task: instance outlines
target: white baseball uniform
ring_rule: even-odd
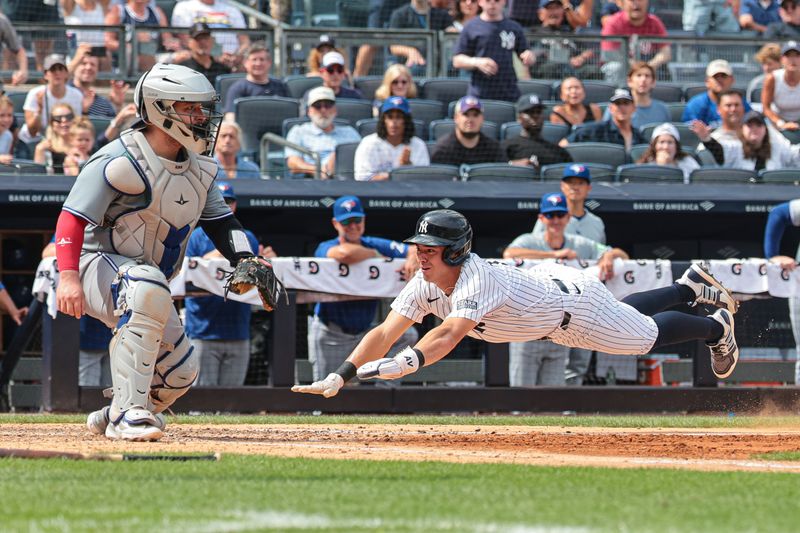
[[[651,349],[658,335],[658,328],[654,320],[615,298],[599,280],[575,269],[555,264],[544,264],[525,271],[503,263],[486,261],[475,254],[471,254],[463,264],[459,277],[449,298],[436,284],[424,281],[421,271],[408,283],[392,304],[392,310],[418,323],[430,312],[440,318],[459,317],[475,321],[478,325],[467,334],[474,338],[497,343],[534,340],[545,338],[562,345],[617,354],[645,354]]]

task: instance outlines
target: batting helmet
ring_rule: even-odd
[[[450,266],[456,266],[462,264],[468,257],[471,250],[472,240],[472,229],[466,218],[459,212],[447,209],[430,211],[422,215],[417,222],[415,235],[405,240],[406,243],[418,244],[430,246],[445,246],[443,253],[443,261]]]

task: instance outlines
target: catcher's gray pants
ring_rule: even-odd
[[[81,349],[79,353],[79,386],[98,386],[107,387],[111,386],[111,379],[109,354],[107,349],[97,350],[85,350]]]
[[[509,343],[509,371],[510,385],[516,387],[553,386],[565,386],[565,374],[567,359],[571,348],[544,341],[530,341],[528,342],[515,342]]]
[[[243,386],[246,377],[250,356],[250,340],[212,340],[192,339],[192,343],[195,349],[195,353],[200,357],[200,371],[197,386]]]
[[[800,298],[794,297],[788,298],[790,317],[794,339],[796,344],[796,356],[795,379],[795,384],[800,386]]]
[[[317,316],[309,317],[308,342],[308,354],[313,370],[313,377],[314,381],[322,380],[337,369],[345,360],[369,330],[356,334],[345,333],[335,324],[326,325]],[[412,327],[407,330],[390,349],[387,355],[389,357],[407,346],[413,346],[418,340],[416,329]],[[393,380],[385,383],[397,382],[401,380]]]

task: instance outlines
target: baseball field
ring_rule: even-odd
[[[800,417],[791,416],[625,416],[621,417],[531,416],[419,416],[397,417],[328,416],[170,416],[166,436],[158,443],[119,443],[86,433],[83,415],[1,415],[0,448],[102,454],[126,453],[188,458],[220,452],[220,460],[101,461],[88,459],[0,458],[0,531],[407,531],[522,532],[667,531],[798,531],[800,524]]]

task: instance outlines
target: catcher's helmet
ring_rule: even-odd
[[[462,264],[468,257],[471,250],[472,240],[472,229],[466,218],[456,210],[433,210],[422,215],[417,222],[415,235],[405,240],[406,243],[418,244],[430,246],[445,246],[443,253],[443,261],[450,266],[456,266]]]
[[[150,124],[162,130],[190,151],[204,155],[212,155],[222,115],[215,110],[216,104],[219,99],[214,88],[204,75],[182,65],[178,65],[157,63],[140,78],[134,93],[134,101],[138,114],[146,124]],[[201,104],[205,118],[204,123],[199,123],[190,116],[177,113],[173,106],[177,102],[191,102]]]

